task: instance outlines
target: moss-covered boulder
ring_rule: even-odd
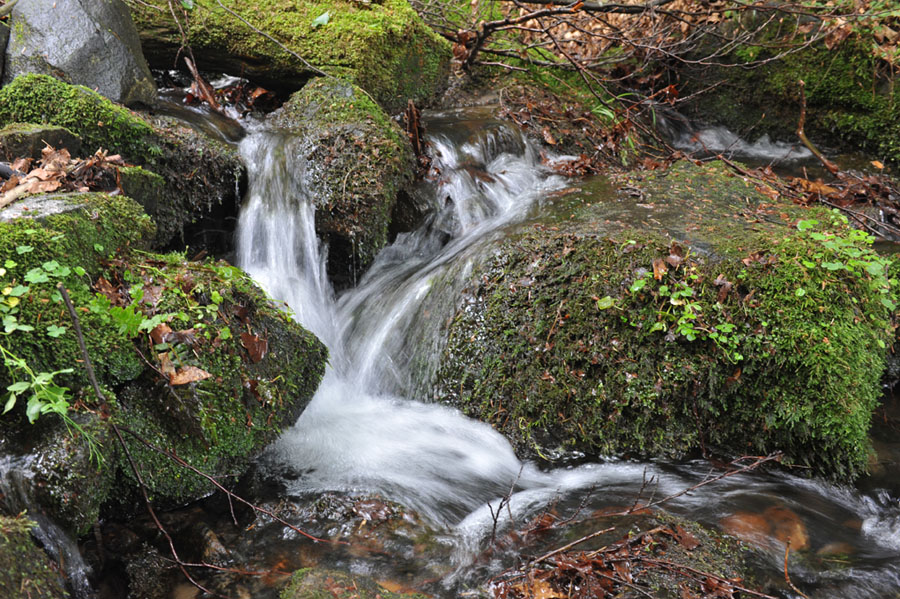
[[[685,68],[679,71],[681,95],[686,96],[716,83],[715,91],[697,96],[689,105],[680,106],[697,120],[725,125],[746,137],[754,138],[767,134],[776,139],[794,141],[802,107],[800,81],[804,81],[807,110],[805,129],[807,135],[828,147],[838,147],[845,152],[851,149],[862,150],[883,161],[900,162],[900,113],[897,109],[889,67],[878,60],[863,39],[853,36],[830,50],[822,41],[755,69],[703,67]],[[768,46],[740,48],[722,59],[727,62],[739,64],[771,57],[780,50],[769,40]]]
[[[319,70],[350,80],[367,91],[389,111],[401,110],[411,98],[419,105],[435,98],[444,85],[449,69],[450,45],[425,25],[406,0],[385,0],[369,3],[341,0],[302,1],[266,0],[250,4],[229,0],[196,0],[183,24],[187,39],[200,59],[199,68],[245,75],[271,88],[295,90]],[[179,29],[163,0],[130,2],[148,61],[160,67],[169,69],[183,43]],[[283,47],[247,25],[244,21],[280,41]]]
[[[324,371],[326,349],[276,305],[242,272],[225,264],[188,262],[179,254],[161,256],[143,251],[154,235],[153,223],[131,198],[99,194],[70,194],[23,199],[0,211],[0,255],[5,257],[0,273],[0,343],[7,366],[0,374],[0,387],[17,394],[0,420],[4,453],[19,458],[23,477],[34,487],[26,492],[52,519],[77,535],[85,532],[96,519],[104,502],[111,506],[128,505],[137,494],[139,476],[155,500],[175,504],[200,497],[213,488],[211,483],[143,444],[169,450],[193,466],[220,478],[240,474],[250,459],[296,418],[310,399]],[[63,284],[75,307],[86,348],[103,397],[99,399],[90,383],[73,322],[56,287]],[[129,449],[128,458],[110,427],[118,426]],[[58,414],[64,417],[65,426],[54,420]]]
[[[329,244],[328,274],[340,286],[353,281],[370,264],[378,250],[386,245],[393,214],[398,198],[412,180],[416,162],[408,140],[397,124],[359,87],[334,78],[317,78],[293,95],[290,100],[269,119],[269,125],[295,135],[288,148],[306,168],[302,170],[302,192],[314,199],[316,228],[319,237]]]
[[[760,193],[720,165],[698,167],[683,162],[668,171],[622,181],[620,197],[603,201],[602,195],[559,208],[563,217],[551,225],[526,224],[497,244],[473,272],[467,294],[454,317],[436,381],[436,396],[459,405],[465,412],[495,425],[528,453],[573,449],[594,453],[680,456],[697,449],[714,447],[737,455],[784,451],[788,460],[837,477],[851,478],[864,470],[868,451],[867,433],[893,328],[890,322],[898,292],[887,277],[889,262],[870,251],[865,233],[850,230],[837,214],[768,204]]]
[[[126,161],[143,167],[162,176],[165,183],[158,205],[145,207],[157,223],[156,246],[180,245],[186,237],[201,243],[203,229],[231,230],[229,220],[236,217],[246,176],[245,168],[234,148],[203,135],[171,118],[163,117],[146,118],[113,103],[85,87],[69,85],[46,75],[23,75],[0,90],[0,126],[16,123],[34,123],[64,127],[82,139],[84,153],[92,153],[100,147],[123,156]],[[219,239],[209,239],[206,244],[230,243]]]
[[[9,517],[0,515],[0,589],[4,589],[7,597],[27,597],[31,599],[65,599],[71,596],[66,591],[59,573],[42,549],[37,546],[29,532],[35,523],[23,516]]]

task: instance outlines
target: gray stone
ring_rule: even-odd
[[[122,0],[31,0],[17,4],[10,19],[10,34],[2,82],[6,84],[19,75],[25,73],[45,73],[74,84],[84,85],[119,103],[130,105],[141,103],[151,104],[155,101],[156,87],[144,58],[129,9]]]

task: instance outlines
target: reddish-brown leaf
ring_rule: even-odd
[[[664,260],[660,258],[655,258],[652,263],[654,279],[661,280],[667,272],[666,264]]]
[[[248,352],[252,363],[257,363],[263,359],[267,352],[267,338],[262,338],[252,333],[244,332],[240,335],[242,345]]]

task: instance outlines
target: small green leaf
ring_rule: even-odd
[[[20,381],[7,386],[7,390],[13,393],[20,393],[27,390],[31,387],[30,383],[24,381]]]
[[[319,16],[313,20],[311,25],[313,29],[322,26],[327,25],[330,19],[330,12],[326,11]]]
[[[86,274],[86,270],[82,267],[81,266],[77,266],[75,267],[74,268],[74,272],[79,276],[83,276]]]
[[[802,297],[806,295],[806,290],[801,287],[802,288],[798,288],[795,292],[795,295],[798,297]]]
[[[181,0],[181,5],[184,9],[188,11],[193,10],[194,6],[194,4],[193,0]]]
[[[632,293],[636,293],[645,287],[647,283],[647,279],[638,279],[633,282],[629,289]]]
[[[892,311],[896,310],[897,307],[895,302],[888,298],[881,298],[881,303],[887,308]]]
[[[58,338],[66,332],[66,327],[62,326],[52,325],[47,326],[47,335],[52,338]]]
[[[34,249],[32,246],[24,245],[20,246],[16,246],[16,252],[21,255],[24,254],[28,253],[33,251]]]
[[[7,259],[4,263],[4,267],[8,269],[16,268],[17,264],[17,263],[11,259]]]
[[[5,405],[4,409],[2,413],[4,414],[10,411],[14,406],[16,402],[17,397],[15,393],[10,393]]]
[[[823,262],[822,267],[830,271],[835,271],[844,268],[844,264],[840,262]]]
[[[47,282],[50,280],[48,275],[42,270],[38,268],[32,268],[24,277],[25,281],[32,283],[42,283]]]
[[[93,247],[98,253],[102,253],[104,251],[104,247],[102,244],[96,243]]]
[[[797,229],[800,231],[804,231],[814,227],[818,225],[818,221],[813,219],[808,220],[802,220],[797,223]]]
[[[29,291],[30,287],[19,285],[10,289],[9,295],[13,297],[20,297]]]
[[[608,295],[598,300],[597,301],[597,306],[599,310],[605,310],[611,308],[614,304],[614,300]]]
[[[222,340],[227,340],[232,338],[232,333],[230,328],[226,327],[219,331],[219,338]]]

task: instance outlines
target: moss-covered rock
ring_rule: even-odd
[[[295,93],[285,105],[270,117],[269,124],[297,136],[288,147],[306,166],[302,188],[316,203],[316,230],[320,238],[329,244],[329,275],[339,286],[353,281],[370,264],[378,250],[386,245],[393,212],[399,196],[412,179],[416,163],[409,143],[403,132],[363,90],[356,86],[334,78],[317,78]]]
[[[369,3],[340,0],[303,1],[269,0],[248,4],[233,1],[197,0],[184,25],[187,41],[201,59],[200,68],[244,74],[271,88],[296,90],[310,77],[317,74],[310,66],[349,80],[366,90],[389,111],[401,110],[411,98],[418,104],[430,102],[444,86],[449,68],[450,45],[425,25],[406,0],[385,0]],[[179,29],[161,0],[149,2],[131,2],[134,18],[140,33],[144,50],[150,62],[168,69],[183,43]],[[279,41],[304,60],[299,59],[245,24],[242,18]]]
[[[373,580],[366,576],[345,573],[341,571],[312,568],[305,568],[294,573],[289,584],[279,595],[281,599],[379,599],[423,599],[427,595],[410,593],[397,593],[389,591],[379,585]]]
[[[526,224],[502,241],[473,273],[470,287],[453,320],[437,379],[437,396],[459,405],[469,414],[490,422],[524,448],[543,454],[561,448],[599,453],[679,456],[702,447],[717,447],[735,455],[784,450],[788,460],[837,477],[851,478],[866,468],[868,424],[877,399],[886,346],[892,342],[891,316],[897,292],[887,278],[888,262],[869,250],[864,233],[849,230],[838,215],[767,205],[765,198],[740,178],[729,176],[723,166],[696,167],[683,163],[665,172],[620,182],[624,193],[615,200],[559,209],[564,216],[555,226]]]
[[[121,388],[117,397],[121,410],[113,419],[151,443],[171,451],[193,466],[219,477],[241,475],[251,459],[297,418],[316,390],[324,370],[327,353],[323,345],[268,299],[244,272],[223,263],[186,263],[178,254],[147,259],[127,266],[121,276],[142,282],[145,295],[156,294],[153,312],[164,315],[168,324],[154,333],[163,342],[145,350],[153,368]],[[211,483],[140,443],[136,438],[127,439],[132,455],[141,466],[143,481],[155,496],[178,504],[214,490]],[[125,477],[135,477],[128,464],[121,463]],[[179,376],[188,379],[189,383],[177,383]],[[168,326],[173,332],[160,332]]]
[[[852,37],[835,48],[828,49],[822,41],[756,69],[699,67],[679,71],[681,95],[686,96],[707,86],[712,82],[721,82],[712,93],[699,95],[686,109],[699,120],[727,126],[746,136],[755,137],[768,134],[777,139],[794,141],[801,111],[800,81],[804,80],[807,105],[806,133],[809,137],[844,150],[855,149],[864,151],[879,159],[896,163],[900,162],[900,112],[897,107],[890,74],[879,72],[884,68],[861,38]],[[771,49],[755,47],[739,49],[722,60],[736,63],[766,59],[778,51],[773,44]]]
[[[277,306],[240,270],[223,264],[188,263],[182,255],[159,256],[138,250],[147,246],[154,233],[152,222],[131,198],[98,194],[70,194],[26,199],[0,211],[0,255],[7,257],[0,271],[0,310],[3,320],[0,341],[8,366],[0,372],[0,389],[15,383],[27,384],[0,423],[5,453],[22,456],[33,489],[28,493],[52,519],[79,535],[95,521],[104,501],[116,506],[137,496],[137,477],[109,427],[118,424],[152,497],[171,504],[197,498],[212,489],[210,483],[141,444],[131,432],[161,448],[174,450],[182,459],[216,477],[238,476],[249,459],[299,416],[322,377],[326,355],[324,347]],[[103,397],[98,399],[88,379],[73,324],[55,285],[62,283],[72,299]],[[65,389],[67,427],[53,421],[52,398],[45,393],[41,402],[32,401],[39,379],[51,373],[54,398]],[[94,456],[81,443],[92,439]],[[118,471],[120,484],[109,484]],[[35,426],[25,421],[41,415]]]
[[[46,75],[23,75],[0,90],[0,126],[16,123],[36,123],[64,127],[81,138],[86,154],[102,148],[121,154],[127,161],[144,167],[163,177],[165,185],[158,204],[151,215],[157,222],[157,245],[180,244],[186,236],[196,239],[203,228],[230,229],[223,225],[204,226],[205,219],[220,222],[236,217],[246,176],[245,168],[234,148],[207,137],[167,117],[146,118],[113,103],[85,87],[69,85]]]
[[[36,545],[29,531],[35,524],[24,516],[12,518],[0,515],[0,589],[5,589],[5,594],[10,597],[27,597],[33,599],[65,599],[70,596],[65,590],[62,579],[43,550]]]

